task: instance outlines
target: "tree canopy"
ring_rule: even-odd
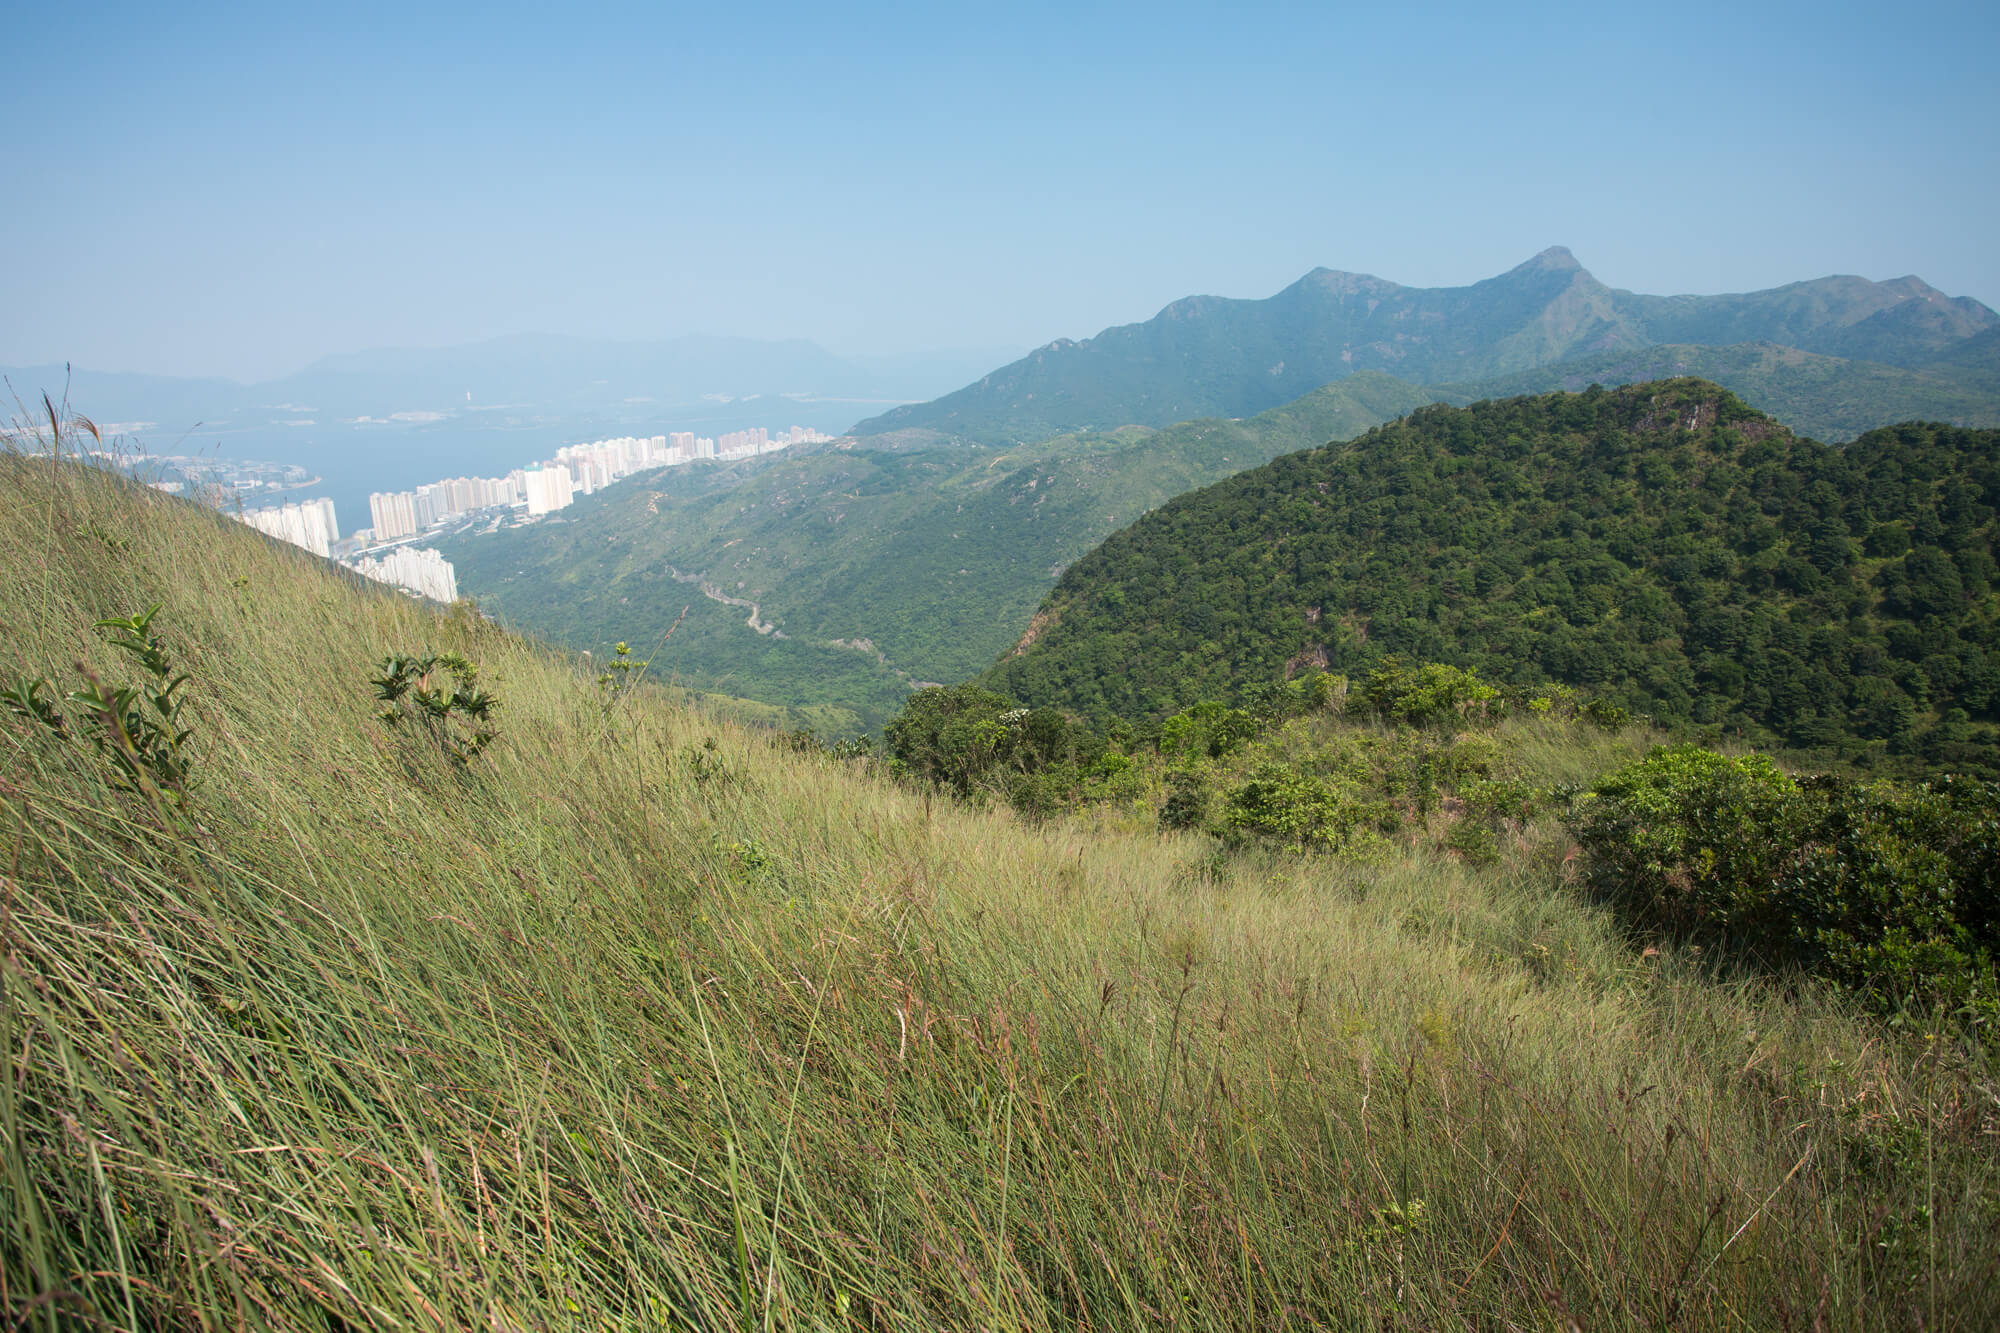
[[[1798,436],[1711,383],[1685,380],[1422,409],[1352,441],[1299,452],[1179,498],[1117,533],[1067,571],[1040,611],[1033,641],[1000,660],[982,683],[1032,704],[1066,706],[1096,720],[1158,718],[1202,699],[1232,700],[1308,669],[1361,670],[1392,655],[1473,668],[1497,682],[1562,681],[1659,720],[1865,761],[1893,757],[1901,766],[1991,772],[2000,706],[2000,611],[1994,543],[2000,498],[2000,432],[1912,422],[1871,432],[1838,449]]]

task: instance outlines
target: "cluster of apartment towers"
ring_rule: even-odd
[[[456,600],[458,594],[454,567],[436,550],[398,545],[378,554],[351,555],[341,562],[363,576],[445,604]],[[293,544],[322,557],[331,557],[339,536],[333,501],[324,498],[242,511],[237,515],[243,522],[277,539]]]
[[[686,431],[648,437],[622,437],[560,448],[554,457],[496,478],[461,477],[427,484],[410,491],[370,494],[372,527],[353,534],[363,548],[401,542],[470,513],[497,508],[524,508],[528,519],[539,518],[632,473],[705,459],[732,460],[833,438],[796,425],[775,435],[761,427],[706,438]],[[435,550],[400,545],[351,555],[344,563],[366,576],[441,602],[457,600],[455,569]],[[332,500],[320,498],[241,512],[239,518],[267,534],[327,558],[341,539]]]
[[[530,519],[567,507],[578,494],[586,495],[631,473],[705,459],[736,459],[830,438],[816,431],[795,426],[776,435],[761,427],[706,438],[686,431],[648,437],[622,437],[559,449],[554,458],[512,471],[502,477],[462,477],[430,483],[410,491],[371,494],[372,542],[381,543],[406,538],[467,513],[493,508],[523,508]]]

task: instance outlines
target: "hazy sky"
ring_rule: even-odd
[[[1057,5],[520,7],[55,5],[10,8],[0,106],[14,168],[0,222],[0,361],[262,379],[336,350],[451,343],[528,330],[635,338],[697,332],[809,337],[846,353],[1034,343],[1140,319],[1186,293],[1266,296],[1319,264],[1426,286],[1474,282],[1560,242],[1610,285],[1658,293],[1745,290],[1841,271],[1882,279],[1916,272],[1950,293],[2000,303],[2000,86],[1993,73],[2000,5],[1969,4],[1541,6],[1525,17],[1482,5],[1091,5]]]

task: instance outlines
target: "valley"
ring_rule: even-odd
[[[1426,290],[1321,269],[1265,302],[1188,298],[1146,324],[1114,328],[1085,343],[1050,345],[945,397],[861,422],[834,447],[665,487],[641,483],[573,510],[560,525],[448,540],[464,589],[510,624],[587,651],[659,632],[679,611],[666,569],[695,572],[729,595],[751,599],[784,647],[707,607],[687,620],[660,664],[689,685],[791,710],[795,723],[849,736],[879,730],[916,681],[1018,680],[1020,668],[993,668],[1067,568],[1121,528],[1183,493],[1289,453],[1353,437],[1424,407],[1693,376],[1713,382],[1801,434],[1836,444],[1908,419],[2000,428],[2000,315],[1911,278],[1883,284],[1836,276],[1746,295],[1660,298],[1607,289],[1558,246],[1500,276],[1465,288]],[[1578,684],[1600,679],[1594,667],[1554,675]],[[1663,697],[1651,686],[1628,701]]]
[[[877,729],[901,704],[911,681],[963,680],[991,662],[1013,639],[1057,574],[1118,526],[1189,488],[1328,437],[1355,432],[1427,400],[1427,395],[1382,376],[1360,376],[1242,422],[1208,421],[1063,437],[1007,449],[955,445],[885,448],[864,441],[792,454],[701,483],[692,469],[673,469],[675,490],[638,478],[577,503],[556,522],[455,539],[442,547],[481,606],[513,624],[595,653],[619,639],[641,644],[671,621],[684,603],[677,579],[696,574],[720,592],[756,602],[774,637],[756,636],[713,606],[692,614],[658,664],[693,686],[786,706],[839,708],[836,735]],[[872,653],[839,647],[860,640],[873,644]]]

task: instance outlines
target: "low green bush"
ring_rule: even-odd
[[[900,772],[947,787],[960,796],[996,791],[1030,814],[1046,814],[1074,800],[1084,772],[1105,758],[1106,740],[1056,709],[1026,709],[992,692],[968,685],[929,688],[912,694],[903,711],[885,728],[889,754]]]
[[[1500,689],[1478,678],[1476,670],[1429,662],[1412,668],[1392,658],[1370,673],[1366,685],[1366,697],[1373,710],[1386,717],[1413,725],[1453,725],[1489,716]]]
[[[1167,794],[1160,811],[1159,822],[1163,830],[1196,830],[1208,827],[1213,801],[1213,795],[1207,773],[1192,769],[1176,769],[1166,775]]]
[[[1254,837],[1296,849],[1337,852],[1348,848],[1358,834],[1386,816],[1386,805],[1365,800],[1352,784],[1326,780],[1283,764],[1268,761],[1253,768],[1246,781],[1227,792],[1224,826],[1239,837]]]
[[[1804,783],[1804,795],[1817,806],[1811,834],[1782,890],[1791,932],[1791,951],[1797,958],[1896,1005],[1928,998],[1971,1002],[1993,1009],[1993,959],[2000,946],[1996,922],[1996,869],[2000,867],[2000,784],[1950,776],[1922,786],[1820,779]]]
[[[120,789],[152,796],[172,806],[183,803],[192,775],[191,728],[183,725],[188,676],[174,673],[164,642],[152,626],[163,605],[159,603],[128,617],[97,620],[94,627],[108,632],[111,646],[127,656],[143,674],[139,683],[115,686],[79,663],[84,683],[64,699],[77,711],[74,720],[112,771],[112,784]],[[8,711],[58,737],[71,737],[70,720],[44,691],[53,688],[47,678],[22,678],[0,692]]]
[[[1158,744],[1159,752],[1166,756],[1206,756],[1220,760],[1239,751],[1262,730],[1255,717],[1248,711],[1229,707],[1217,701],[1203,701],[1169,718],[1162,726]]]
[[[1589,857],[1591,883],[1643,927],[1717,943],[1772,966],[1797,966],[1829,977],[1886,1010],[1921,1004],[1967,1005],[1988,1019],[1995,1017],[1996,868],[2000,868],[2000,785],[1956,777],[1920,786],[1819,777],[1796,781],[1760,755],[1731,758],[1691,745],[1662,747],[1604,780],[1576,807],[1571,828]]]

